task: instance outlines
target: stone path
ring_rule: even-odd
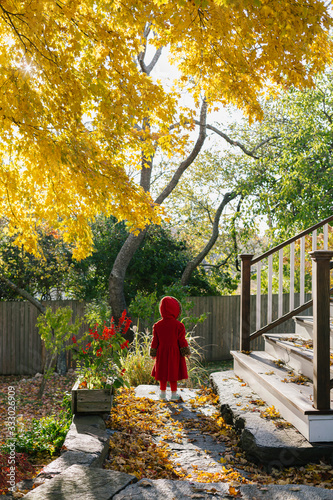
[[[221,460],[226,450],[226,446],[222,441],[218,442],[202,428],[194,429],[191,428],[198,421],[199,414],[203,415],[207,417],[207,424],[209,424],[209,417],[217,412],[216,407],[210,404],[204,404],[194,409],[191,403],[195,401],[199,391],[183,388],[178,391],[183,401],[179,403],[175,403],[168,400],[164,403],[161,403],[163,410],[169,413],[170,417],[169,421],[161,431],[160,436],[153,438],[156,443],[165,442],[173,453],[171,455],[170,460],[173,464],[176,471],[181,472],[187,476],[190,474],[194,477],[201,471],[212,474],[220,473],[222,467]],[[158,400],[159,391],[157,387],[140,385],[135,391],[136,397],[146,397],[154,400]],[[167,392],[167,399],[171,394]],[[190,428],[187,428],[187,423],[189,423]]]
[[[170,459],[174,468],[186,480],[152,479],[142,479],[138,481],[134,475],[100,468],[102,459],[105,454],[106,432],[112,438],[113,432],[100,427],[97,421],[92,422],[80,419],[73,423],[66,442],[66,451],[61,457],[48,466],[46,471],[52,479],[45,478],[46,482],[23,497],[32,500],[135,500],[222,499],[240,498],[247,500],[333,500],[333,490],[303,485],[283,485],[241,484],[241,479],[248,475],[247,461],[239,457],[228,441],[218,440],[218,433],[212,438],[212,424],[216,417],[209,419],[216,409],[213,405],[194,401],[198,391],[186,389],[179,390],[183,400],[179,403],[169,402],[160,402],[158,406],[166,416],[160,433],[154,435],[155,443],[165,442],[172,452]],[[249,410],[238,405],[240,389],[249,390],[232,377],[227,380],[225,373],[222,379],[218,381],[220,401],[230,392],[228,411],[242,412],[231,417],[242,420],[242,425],[246,426],[243,421]],[[290,439],[290,430],[269,429],[261,418],[257,424],[251,420],[251,429],[261,427],[260,440],[264,441],[264,435],[274,434],[274,445],[269,448],[276,453],[279,447],[275,447],[282,439],[275,436],[283,431],[284,439]],[[139,386],[136,390],[136,396],[157,400],[159,391],[155,386]],[[95,439],[93,454],[91,446]],[[242,394],[243,398],[253,396]],[[250,412],[251,419],[256,415]],[[75,463],[79,455],[79,464]]]

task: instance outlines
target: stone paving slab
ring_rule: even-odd
[[[59,457],[51,462],[43,468],[39,476],[53,476],[61,473],[66,471],[70,466],[75,465],[81,465],[86,466],[97,467],[101,466],[100,455],[96,454],[74,451],[67,451]]]
[[[116,471],[112,471],[87,467],[79,465],[73,465],[65,472],[44,483],[40,486],[26,494],[23,498],[27,500],[110,500],[119,492],[131,483],[137,481],[135,476]]]
[[[162,480],[150,480],[144,479],[136,483],[128,486],[123,490],[114,496],[112,500],[167,500],[200,499],[204,500],[212,499],[229,500],[236,497],[229,495],[230,483],[200,483],[184,481]],[[243,485],[236,489],[239,493],[239,497],[243,500],[333,500],[333,491],[320,488],[313,487],[286,485],[272,485],[259,487],[252,485]]]
[[[16,491],[22,491],[36,487],[67,471],[72,465],[77,465],[95,468],[102,467],[104,460],[107,455],[109,448],[109,438],[112,431],[106,428],[104,420],[99,415],[92,415],[82,416],[75,415],[65,440],[61,456],[54,460],[44,467],[40,473],[33,480],[24,480],[16,485]]]
[[[103,419],[97,416],[77,416],[75,415],[64,442],[63,448],[71,451],[75,451],[93,454],[98,454],[102,456],[104,461],[105,451],[108,447],[108,436]]]
[[[330,459],[333,465],[333,445],[320,443],[316,444],[310,443],[292,426],[287,428],[277,428],[273,420],[267,420],[260,417],[260,410],[264,409],[249,402],[260,398],[253,390],[236,376],[232,370],[211,373],[210,379],[213,390],[218,394],[220,403],[221,413],[226,422],[232,425],[240,431],[240,445],[246,453],[249,459],[267,464],[268,468],[273,467],[277,468],[289,466],[299,465],[324,458]]]
[[[161,431],[161,436],[153,438],[156,443],[162,442],[167,444],[172,452],[170,459],[173,463],[175,470],[191,474],[196,467],[210,473],[215,473],[221,470],[221,460],[226,448],[223,442],[218,442],[208,434],[203,434],[198,430],[185,429],[177,439],[162,439],[163,433]],[[170,401],[171,392],[167,389],[167,399],[165,408],[170,412],[171,417],[174,422],[182,422],[187,419],[195,419],[199,412],[209,417],[211,414],[216,413],[216,408],[211,405],[206,405],[197,410],[192,408],[190,401],[196,397],[198,390],[184,388],[180,388],[177,392],[181,395],[182,401],[176,403]],[[136,397],[144,397],[155,400],[159,400],[159,390],[158,386],[146,385],[139,385],[135,391]],[[165,429],[166,434],[168,430],[167,423]]]

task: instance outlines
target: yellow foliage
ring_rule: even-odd
[[[289,0],[197,0],[193,2],[162,0],[131,0],[125,2],[106,0],[65,0],[60,3],[47,0],[2,0],[0,6],[0,165],[0,215],[8,220],[10,233],[17,236],[17,242],[31,252],[38,253],[37,228],[46,223],[60,233],[74,248],[74,256],[79,260],[92,250],[92,238],[89,225],[98,213],[113,214],[120,220],[125,219],[136,233],[150,222],[159,223],[163,214],[162,209],[154,204],[148,192],[136,184],[128,172],[139,165],[142,157],[151,158],[157,146],[168,156],[186,149],[188,137],[180,132],[192,128],[193,111],[178,108],[179,91],[184,88],[192,94],[197,103],[204,94],[210,107],[231,103],[242,109],[252,118],[262,116],[258,98],[266,85],[311,85],[313,75],[331,60],[332,43],[328,35],[332,20],[324,3],[319,0],[296,2]],[[172,64],[177,65],[181,75],[172,91],[165,88],[140,67],[138,56],[144,52],[146,22],[151,24],[150,44],[156,48],[169,46]],[[177,121],[178,127],[170,128]]]

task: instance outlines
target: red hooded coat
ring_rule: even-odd
[[[177,320],[181,312],[181,308],[178,300],[169,296],[165,296],[161,301],[159,307],[162,319],[153,325],[153,339],[151,344],[151,348],[156,351],[156,360],[151,374],[157,381],[176,381],[188,378],[187,368],[185,359],[180,352],[180,348],[188,348],[188,343],[185,337],[185,328],[183,324]]]

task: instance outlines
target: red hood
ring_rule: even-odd
[[[159,307],[160,313],[163,319],[172,318],[177,319],[179,316],[181,312],[181,308],[180,304],[176,298],[169,296],[165,296],[161,301]]]

